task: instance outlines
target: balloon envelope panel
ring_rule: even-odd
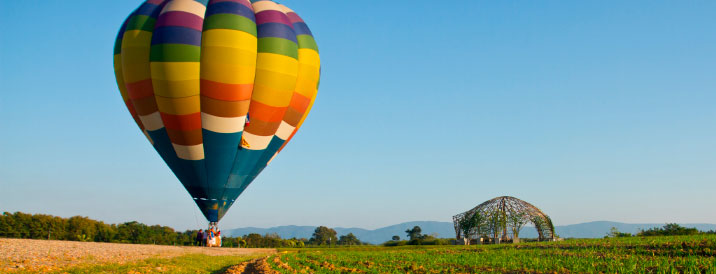
[[[320,59],[317,46],[312,34],[303,20],[292,9],[268,0],[255,1],[243,0],[148,0],[130,14],[119,30],[114,51],[114,69],[121,96],[133,119],[161,157],[177,177],[209,221],[218,222],[239,196],[297,132],[315,101],[320,73]]]

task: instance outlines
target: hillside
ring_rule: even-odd
[[[350,233],[354,233],[361,241],[377,244],[390,240],[392,236],[396,235],[401,237],[401,239],[406,237],[405,230],[409,229],[415,226],[420,226],[424,234],[431,234],[435,233],[442,238],[447,238],[456,237],[452,222],[422,221],[415,221],[413,222],[407,222],[371,230],[360,228],[334,228],[339,235],[344,235]],[[622,232],[636,233],[641,229],[645,230],[651,228],[664,226],[660,223],[634,224],[606,221],[595,221],[585,223],[557,226],[555,228],[557,235],[563,238],[600,238],[605,236],[613,226]],[[279,226],[270,228],[258,228],[252,227],[224,230],[229,236],[242,236],[251,233],[265,234],[268,233],[276,233],[283,238],[310,238],[316,226]],[[702,231],[716,230],[716,224],[687,224],[680,224],[686,227],[694,227]],[[520,236],[524,238],[534,238],[538,236],[532,227],[526,227],[522,229]]]

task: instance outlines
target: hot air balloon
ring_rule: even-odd
[[[246,188],[288,142],[302,125],[315,100],[320,74],[320,60],[316,43],[310,30],[298,14],[283,5],[267,0],[256,1],[242,0],[148,0],[131,13],[120,29],[114,46],[114,71],[121,96],[136,124],[188,192],[209,222],[218,222]]]

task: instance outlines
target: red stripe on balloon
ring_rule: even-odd
[[[201,79],[200,86],[201,95],[211,98],[219,100],[228,101],[241,101],[250,99],[253,89],[253,84],[229,84],[221,83],[203,79]]]
[[[139,99],[154,95],[153,91],[152,80],[150,79],[147,79],[132,83],[126,83],[125,85],[127,89],[129,98],[133,99]]]
[[[184,131],[201,129],[201,115],[199,112],[185,115],[175,115],[163,113],[160,113],[162,120],[164,124],[167,129],[180,130],[184,130]]]
[[[275,107],[268,105],[255,101],[251,101],[249,108],[249,115],[252,120],[259,120],[267,122],[279,122],[283,120],[283,117],[286,111],[287,107]]]

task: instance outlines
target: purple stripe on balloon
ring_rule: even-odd
[[[185,44],[190,45],[201,46],[201,38],[202,32],[194,29],[184,27],[171,26],[165,27],[155,28],[154,32],[153,32],[151,44],[153,45],[158,44]]]
[[[155,27],[174,26],[179,26],[193,29],[201,31],[203,26],[203,19],[196,15],[191,13],[180,11],[174,11],[170,12],[167,12],[161,15],[156,22]]]
[[[266,10],[260,12],[256,14],[256,20],[257,24],[270,23],[281,23],[293,28],[293,27],[287,16],[282,12],[274,10]]]
[[[293,41],[294,43],[298,44],[298,42],[294,30],[288,26],[284,24],[278,23],[265,23],[257,26],[257,30],[258,38],[273,37],[282,38]]]
[[[289,18],[290,22],[294,23],[294,24],[298,22],[304,22],[300,16],[294,12],[290,12],[285,15]]]

